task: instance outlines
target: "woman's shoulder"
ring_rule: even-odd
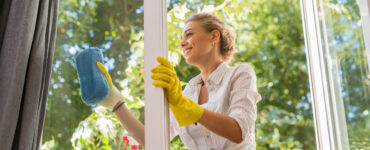
[[[248,63],[243,63],[236,65],[230,69],[232,69],[233,70],[229,72],[232,73],[234,76],[247,75],[255,77],[256,75],[256,74],[252,66]]]
[[[230,75],[229,82],[231,89],[246,89],[251,90],[257,93],[256,98],[257,99],[259,99],[257,88],[257,79],[256,74],[253,68],[250,64],[246,63],[242,63],[244,64],[235,65],[237,66],[233,67],[233,71]]]
[[[242,71],[240,72],[247,71],[253,71],[254,73],[253,68],[249,63],[240,63],[242,64],[238,64],[233,67],[236,71]]]

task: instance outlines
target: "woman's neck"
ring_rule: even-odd
[[[211,61],[205,62],[198,66],[199,70],[200,68],[201,75],[203,82],[206,82],[209,76],[222,62],[222,60],[217,61],[213,60]]]

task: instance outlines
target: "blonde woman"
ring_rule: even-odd
[[[153,73],[151,77],[154,79],[153,85],[165,89],[167,98],[169,102],[171,110],[170,119],[170,139],[179,135],[183,143],[191,150],[230,149],[255,149],[255,124],[257,109],[256,105],[261,99],[256,86],[256,76],[251,66],[247,64],[243,64],[233,67],[229,67],[227,63],[233,56],[235,37],[234,33],[226,27],[225,23],[214,15],[208,13],[192,14],[186,21],[186,24],[183,30],[180,46],[188,64],[196,66],[200,70],[200,74],[192,78],[183,91],[179,80],[173,67],[170,62],[159,56],[157,60],[161,64],[151,70]],[[117,89],[110,83],[112,89],[107,99],[99,104],[112,109],[123,125],[134,138],[139,142],[141,146],[144,146],[144,126],[130,113],[128,108],[122,102],[123,97]],[[98,62],[98,67],[106,76],[110,80],[109,75],[103,66]]]

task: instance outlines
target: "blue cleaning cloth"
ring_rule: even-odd
[[[96,64],[98,62],[104,63],[103,62],[103,55],[100,49],[96,48],[89,48],[85,50],[81,52],[80,52],[76,58],[76,64],[79,77],[80,81],[81,90],[81,94],[83,102],[89,105],[95,105],[104,100],[108,97],[110,89],[108,82],[105,77],[98,68]]]

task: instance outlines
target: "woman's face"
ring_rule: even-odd
[[[208,58],[213,56],[214,51],[212,49],[212,38],[211,33],[207,32],[203,28],[199,23],[195,21],[191,21],[186,24],[183,31],[181,38],[182,38],[180,44],[183,53],[185,57],[188,64],[193,64],[193,65],[197,64],[200,60]]]

